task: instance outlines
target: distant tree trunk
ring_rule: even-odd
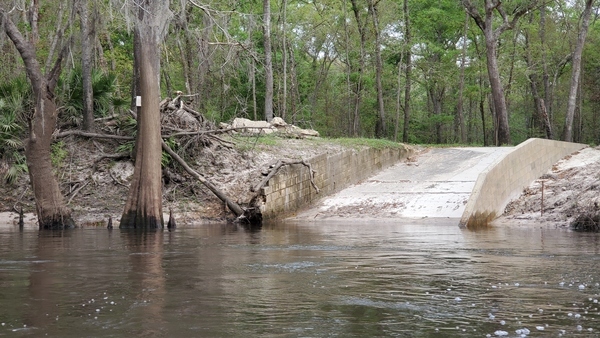
[[[258,118],[257,96],[256,93],[256,62],[253,57],[250,68],[251,66],[251,72],[250,77],[251,75],[252,93],[253,113],[253,119],[256,121]]]
[[[577,93],[581,69],[581,59],[589,25],[592,9],[593,0],[586,0],[585,8],[582,14],[582,22],[575,50],[573,54],[572,63],[572,70],[570,90],[569,94],[563,134],[563,141],[573,142],[573,122],[577,101]]]
[[[139,62],[135,67],[139,67],[141,104],[138,115],[136,145],[136,156],[134,173],[130,187],[129,194],[121,220],[120,228],[156,229],[165,227],[162,212],[161,138],[160,113],[159,107],[160,99],[159,79],[160,75],[160,43],[171,14],[168,7],[168,2],[145,0],[132,9],[136,20],[135,29],[139,37],[140,46],[139,53],[136,58]]]
[[[283,80],[282,100],[281,117],[282,119],[286,120],[287,112],[287,102],[288,98],[287,87],[287,67],[288,69],[287,38],[286,32],[287,24],[287,0],[282,0],[283,21],[282,26],[282,46]]]
[[[45,77],[42,73],[40,65],[36,58],[34,45],[25,39],[16,26],[5,12],[0,8],[1,21],[0,25],[14,44],[22,58],[27,76],[31,84],[35,106],[33,113],[28,118],[29,136],[25,143],[25,152],[29,174],[36,204],[36,210],[40,229],[58,229],[73,228],[75,224],[71,216],[71,211],[67,207],[57,181],[52,170],[51,157],[51,149],[52,135],[56,127],[58,112],[54,99],[54,91],[61,68],[61,63],[65,49],[60,54],[52,70]]]
[[[35,46],[39,39],[39,30],[38,26],[39,16],[39,0],[31,0],[31,6],[28,11],[28,21],[30,28],[30,41],[33,46]]]
[[[362,94],[364,85],[363,83],[363,79],[365,68],[366,50],[366,25],[361,16],[361,9],[359,8],[356,0],[351,0],[352,9],[356,20],[360,38],[360,51],[358,75],[356,80],[355,89],[354,115],[353,118],[353,136],[358,136],[360,131],[360,108],[362,101]]]
[[[274,83],[273,76],[272,50],[271,47],[271,13],[270,0],[263,0],[263,20],[265,59],[265,107],[264,116],[266,121],[269,122],[273,119],[274,115],[273,108]]]
[[[465,74],[467,51],[467,39],[469,16],[467,13],[465,16],[466,17],[464,26],[463,31],[463,43],[462,47],[460,69],[459,82],[459,86],[457,102],[457,119],[460,138],[460,142],[464,145],[467,141],[467,135],[464,116],[464,94],[465,78]]]
[[[510,133],[508,119],[508,111],[504,91],[501,80],[497,57],[497,53],[498,41],[502,33],[513,28],[520,17],[524,15],[536,5],[537,1],[531,1],[525,5],[517,8],[513,11],[511,21],[503,8],[501,0],[485,0],[485,15],[482,17],[476,7],[472,4],[471,0],[461,0],[467,12],[474,20],[483,33],[485,38],[487,62],[487,67],[496,119],[496,123],[497,145],[510,144]],[[493,25],[495,11],[499,12],[503,22],[495,30]]]
[[[81,56],[82,76],[83,98],[83,130],[89,131],[93,129],[94,125],[93,89],[92,86],[92,45],[90,41],[89,12],[88,0],[78,0],[77,4],[80,17],[81,43],[82,52]]]
[[[550,78],[548,69],[546,37],[545,33],[546,29],[546,0],[542,0],[540,7],[540,25],[538,30],[540,39],[541,47],[542,69],[542,76],[544,91],[544,109],[548,117],[548,122],[550,126],[553,119],[553,108],[552,101],[553,99],[551,87],[553,86],[550,82]],[[554,137],[552,132],[550,138],[551,139]]]
[[[441,116],[443,109],[443,99],[445,90],[443,87],[437,89],[435,85],[428,89],[428,95],[430,99],[432,106],[432,111],[434,116],[439,118]],[[434,124],[436,139],[436,144],[443,144],[442,129],[442,122],[438,119]]]
[[[540,94],[538,84],[539,86],[539,81],[538,76],[534,68],[533,62],[531,54],[531,49],[529,43],[529,34],[525,32],[525,59],[527,67],[531,69],[528,75],[529,81],[531,88],[534,101],[536,115],[537,116],[532,116],[532,120],[535,120],[535,117],[539,120],[542,125],[547,139],[553,139],[552,129],[544,101]]]
[[[397,77],[396,100],[396,115],[394,129],[394,136],[393,140],[397,143],[399,131],[399,125],[400,115],[402,107],[402,101],[401,103],[402,95],[402,79],[404,63],[404,52],[401,52],[400,59],[397,66]]]
[[[412,69],[411,36],[410,24],[409,15],[408,4],[408,0],[404,0],[403,5],[403,10],[405,25],[406,66],[405,73],[405,82],[404,109],[403,143],[408,143],[409,139],[409,126],[411,110],[411,80],[412,82],[411,73]]]
[[[383,65],[381,53],[381,40],[380,42],[381,33],[379,29],[379,19],[377,6],[378,2],[374,2],[374,0],[368,0],[369,10],[373,23],[375,38],[376,74],[377,103],[378,111],[378,121],[376,131],[376,137],[381,138],[385,137],[387,128],[386,129],[385,112],[383,93],[382,77],[383,69]]]

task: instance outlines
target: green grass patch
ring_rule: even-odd
[[[376,149],[403,148],[404,144],[388,140],[382,139],[360,138],[337,138],[335,139],[322,139],[327,142],[336,143],[341,145],[345,147],[354,148],[363,147],[367,147]]]

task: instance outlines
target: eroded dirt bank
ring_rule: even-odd
[[[558,162],[544,175],[535,181],[525,189],[519,199],[513,201],[506,207],[504,215],[494,221],[494,225],[540,226],[567,229],[576,218],[582,215],[594,215],[600,213],[600,147],[587,148],[566,157]]]
[[[322,153],[336,153],[344,149],[361,145],[344,145],[338,142],[320,138],[293,139],[288,135],[275,135],[263,136],[235,134],[231,135],[220,135],[218,139],[196,141],[204,143],[200,146],[180,145],[189,147],[190,151],[186,160],[189,165],[242,206],[248,203],[253,195],[249,188],[260,182],[269,168],[279,160],[306,160]],[[113,140],[90,139],[72,136],[61,139],[63,143],[64,156],[56,173],[59,179],[61,188],[79,226],[105,226],[110,215],[118,223],[126,201],[129,182],[133,173],[133,163],[127,153],[122,157],[112,157],[123,153],[119,151],[119,143]],[[169,209],[173,209],[179,224],[191,224],[226,221],[235,217],[216,196],[175,164],[170,166],[163,172],[163,210],[166,222]],[[35,206],[27,173],[23,174],[15,185],[0,184],[0,224],[16,224],[18,216],[15,210],[24,208],[26,227],[37,227],[37,221],[33,214]]]

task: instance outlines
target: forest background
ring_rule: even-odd
[[[565,139],[591,144],[600,144],[600,42],[600,30],[597,24],[598,2],[590,0],[557,1],[381,0],[268,0],[214,1],[172,0],[166,35],[160,47],[160,89],[163,97],[173,97],[177,91],[187,96],[193,108],[218,125],[240,116],[259,121],[277,116],[294,125],[318,130],[324,136],[376,137],[412,143],[491,145],[518,143],[530,137]],[[134,130],[128,112],[134,103],[134,39],[132,19],[123,12],[127,1],[93,0],[46,1],[40,0],[2,1],[2,8],[35,47],[42,70],[49,73],[58,54],[65,50],[64,64],[55,90],[59,115],[58,129],[79,128],[96,129],[103,118],[123,116],[113,128]],[[25,165],[22,141],[27,131],[27,118],[34,106],[21,57],[5,34],[0,34],[0,77],[0,157],[11,166],[7,179]],[[84,98],[91,89],[93,98],[92,116],[86,119]],[[494,59],[500,87],[495,87],[491,66]],[[505,103],[498,106],[498,94]]]

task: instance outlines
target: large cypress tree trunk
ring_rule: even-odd
[[[141,105],[138,116],[136,147],[136,157],[134,173],[130,188],[127,202],[120,223],[120,228],[155,229],[164,227],[162,208],[161,151],[160,102],[160,89],[159,85],[160,67],[160,54],[159,43],[170,16],[168,4],[161,1],[147,0],[140,4],[137,13],[136,33],[139,38],[139,50],[136,50],[136,59],[140,63],[134,66],[139,68]]]
[[[60,70],[60,65],[63,53],[59,57],[55,66],[46,78],[42,73],[40,65],[36,57],[34,46],[24,38],[16,26],[5,12],[1,11],[2,20],[1,25],[19,52],[24,63],[27,76],[31,84],[35,106],[33,113],[28,117],[29,135],[25,143],[25,154],[36,205],[36,210],[40,229],[60,229],[71,228],[75,226],[70,210],[65,203],[57,181],[53,173],[50,154],[51,150],[52,135],[56,126],[58,113],[53,92]]]

